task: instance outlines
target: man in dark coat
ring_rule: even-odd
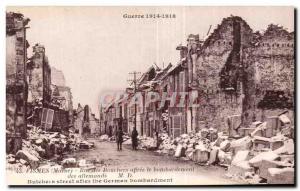
[[[119,128],[116,133],[116,139],[118,150],[122,150],[122,146],[123,138],[124,132],[123,134],[122,128]]]
[[[138,143],[138,139],[137,136],[138,138],[138,133],[136,129],[134,128],[132,132],[131,138],[132,140],[132,148],[133,150],[137,150]]]

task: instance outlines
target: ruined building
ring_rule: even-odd
[[[293,123],[294,115],[294,80],[295,82],[294,73],[294,32],[290,33],[281,27],[271,24],[263,34],[257,34],[256,37],[257,38],[254,45],[243,50],[243,75],[244,79],[247,83],[244,88],[245,100],[243,107],[243,117],[245,125],[249,124],[254,119],[264,121],[268,121],[268,124],[274,126],[276,130],[280,130],[280,123],[277,116],[283,112],[291,119],[291,123]],[[275,135],[276,131],[272,133]]]
[[[26,128],[27,124],[26,122],[27,100],[28,90],[27,92],[26,71],[27,53],[27,49],[29,45],[26,39],[26,31],[29,20],[28,18],[24,18],[23,14],[8,12],[10,13],[6,13],[6,122],[7,152],[15,152],[21,148],[22,144],[21,137],[24,138],[26,137]]]
[[[90,125],[89,123],[90,127],[90,131],[91,135],[101,134],[100,133],[100,127],[99,118],[98,120],[95,116],[95,114],[90,113]]]
[[[48,59],[45,53],[45,48],[44,46],[39,44],[35,44],[33,48],[33,55],[30,59],[30,61],[28,64],[28,69],[29,77],[28,82],[29,86],[28,89],[29,93],[28,100],[29,103],[34,104],[37,102],[41,101],[43,107],[49,107],[51,99],[51,69],[49,64]]]
[[[27,68],[28,78],[27,76],[28,84],[28,108],[29,106],[28,112],[28,116],[32,116],[29,122],[36,126],[40,126],[41,124],[42,112],[42,108],[49,108],[51,100],[51,69],[49,64],[48,59],[45,53],[45,46],[38,44],[33,45],[33,54],[31,58],[29,58],[29,62],[27,64]]]
[[[230,137],[245,136],[253,129],[252,125],[254,121],[267,121],[267,137],[274,136],[284,123],[289,123],[293,126],[294,112],[294,33],[287,31],[279,26],[271,24],[262,35],[252,30],[245,20],[237,16],[231,16],[224,19],[209,36],[200,40],[199,35],[189,34],[186,45],[180,45],[175,49],[180,51],[180,58],[178,63],[166,69],[158,70],[152,67],[142,75],[138,83],[138,92],[143,96],[142,107],[137,107],[137,129],[140,135],[153,136],[154,130],[165,131],[171,136],[177,137],[181,134],[198,131],[204,128],[211,128],[228,133]],[[176,93],[184,92],[188,98],[184,103],[184,107],[177,107],[168,100],[163,103],[163,107],[157,107],[162,104],[158,101],[145,106],[144,96],[147,92],[167,93],[168,98]],[[109,128],[113,124],[107,125],[116,117],[113,105],[118,103],[112,103],[102,111],[105,113],[104,121]],[[135,112],[133,106],[127,108],[128,118],[128,127],[129,133],[133,126]],[[284,113],[287,118],[283,119],[279,117]],[[135,94],[129,93],[129,99]]]
[[[232,16],[222,20],[222,22],[204,42],[203,44],[189,50],[188,57],[191,57],[192,67],[192,84],[201,96],[200,101],[200,106],[195,113],[192,120],[195,120],[195,127],[203,121],[211,127],[223,128],[228,126],[229,121],[227,116],[231,116],[240,120],[239,127],[235,128],[241,130],[250,126],[253,121],[258,120],[264,121],[264,115],[270,115],[271,111],[278,109],[281,110],[272,113],[278,115],[286,109],[293,109],[294,73],[294,51],[293,47],[294,35],[288,32],[281,27],[270,25],[264,34],[254,33],[245,21],[241,17]]]
[[[64,73],[60,70],[56,69],[55,67],[51,67],[51,78],[52,82],[50,82],[54,85],[59,86],[66,86],[66,81],[64,75]]]
[[[52,101],[55,102],[59,102],[59,109],[64,110],[67,114],[68,121],[69,125],[74,127],[73,112],[73,100],[72,102],[73,97],[72,95],[71,88],[67,86],[66,85],[66,81],[64,75],[64,73],[60,70],[56,69],[55,67],[51,67],[51,78],[52,88],[56,90],[56,93],[55,96],[52,92]],[[67,124],[66,124],[63,126],[67,126]]]
[[[73,105],[71,89],[69,87],[65,86],[57,86],[57,87],[61,101],[60,109],[64,110],[64,111],[68,112],[68,117],[70,121],[71,124],[73,124]]]
[[[73,110],[74,122],[74,126],[75,132],[78,132],[81,136],[82,132],[83,121],[84,115],[84,110],[82,106],[80,105],[82,104],[78,104],[78,105],[77,109],[75,109]]]
[[[188,62],[192,62],[191,76],[189,76],[191,89],[199,94],[199,107],[192,110],[192,127],[196,130],[203,127],[224,128],[226,127],[226,120],[227,116],[235,116],[241,114],[242,110],[242,94],[241,90],[242,82],[240,70],[241,68],[241,51],[243,47],[251,46],[253,35],[252,36],[253,31],[243,19],[239,17],[232,16],[224,19],[203,43],[204,44],[197,44],[197,46],[188,48]]]
[[[87,137],[91,135],[92,134],[99,134],[100,132],[100,124],[99,119],[96,118],[94,113],[93,115],[91,109],[88,105],[85,105],[83,108],[80,103],[78,106],[76,110],[74,110],[74,127],[75,131],[79,133],[79,135],[83,137]]]

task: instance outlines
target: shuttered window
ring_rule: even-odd
[[[52,124],[54,115],[54,110],[52,109],[43,108],[42,113],[41,124],[43,129],[46,130],[50,129],[52,128]]]

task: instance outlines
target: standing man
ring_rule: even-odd
[[[118,150],[122,150],[123,135],[124,134],[121,127],[120,126],[116,133],[116,139]]]
[[[137,136],[138,138],[138,133],[135,127],[132,132],[131,138],[132,140],[132,148],[133,150],[137,150],[138,143]]]

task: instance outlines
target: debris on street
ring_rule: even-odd
[[[53,163],[57,164],[61,162],[64,168],[68,165],[68,169],[74,161],[65,159],[63,160],[64,154],[79,151],[77,150],[90,149],[94,148],[94,143],[84,140],[74,133],[69,133],[68,136],[58,132],[48,132],[34,127],[27,131],[28,139],[22,139],[22,150],[18,150],[16,154],[9,154],[6,159],[8,164],[7,168],[12,169],[20,168],[28,169],[26,168],[37,169],[41,164],[45,165],[49,165],[46,163]]]
[[[228,169],[227,176],[245,180],[252,184],[281,182],[278,177],[288,176],[293,172],[294,164],[294,144],[293,139],[290,138],[290,134],[285,134],[279,131],[275,136],[269,137],[262,136],[265,134],[267,123],[257,122],[253,122],[252,126],[255,127],[249,135],[239,138],[230,138],[227,134],[228,132],[217,132],[211,129],[202,129],[196,133],[183,134],[178,137],[172,138],[166,133],[160,133],[157,140],[153,137],[138,136],[139,144],[138,148],[144,150],[155,150],[155,152],[162,154],[170,155],[183,160],[189,160],[201,165],[217,165]],[[130,145],[131,143],[131,139],[127,139],[123,144]],[[292,179],[287,179],[282,183],[288,183]],[[157,142],[158,140],[159,146],[157,149]]]

